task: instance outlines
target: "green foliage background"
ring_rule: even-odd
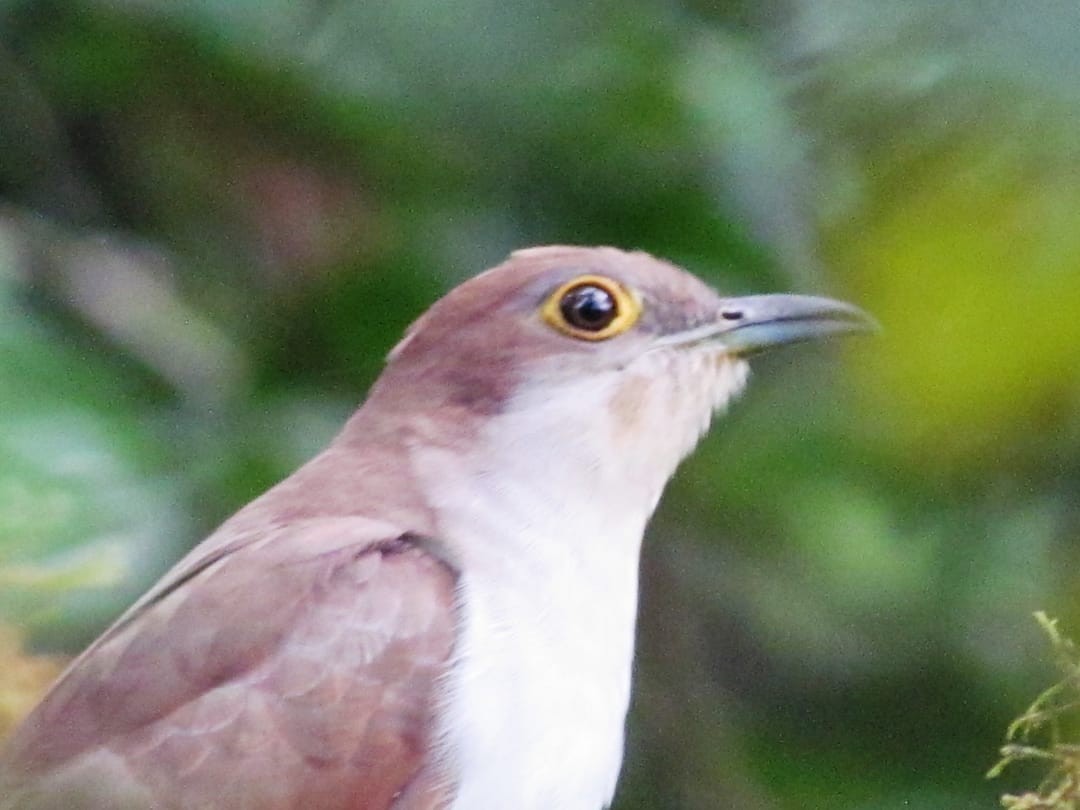
[[[0,0],[0,618],[25,628],[38,649],[77,651],[181,552],[243,503],[317,451],[357,403],[402,329],[439,293],[524,244],[611,243],[665,255],[732,292],[791,290],[831,294],[861,303],[885,324],[882,338],[762,359],[751,391],[682,469],[654,522],[645,554],[640,652],[626,766],[616,807],[869,810],[991,807],[1016,782],[984,783],[1006,725],[1054,675],[1031,611],[1042,608],[1077,627],[1080,509],[1080,6],[1067,2],[800,0],[754,3],[689,0],[519,0],[238,2],[226,0]]]

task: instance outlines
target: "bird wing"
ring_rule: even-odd
[[[434,716],[455,637],[456,572],[432,542],[362,518],[311,519],[226,543],[216,536],[196,550],[70,667],[15,735],[8,752],[8,808],[193,808],[241,810],[435,810],[446,802],[432,753]]]

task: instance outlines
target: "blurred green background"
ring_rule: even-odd
[[[881,338],[789,352],[757,363],[755,384],[674,480],[646,544],[635,701],[617,807],[869,810],[996,807],[998,794],[1036,782],[1023,771],[986,783],[1005,725],[1056,675],[1031,612],[1041,608],[1080,628],[1080,8],[1073,0],[911,0],[731,0],[400,0],[396,2],[245,0],[0,1],[0,618],[38,650],[76,652],[172,561],[235,509],[319,450],[361,398],[402,329],[440,293],[522,245],[562,242],[640,247],[679,262],[728,292],[806,291],[845,297],[875,313],[886,327]]]

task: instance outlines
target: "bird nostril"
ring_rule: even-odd
[[[723,310],[720,314],[723,320],[734,321],[743,319],[743,312],[740,310]]]

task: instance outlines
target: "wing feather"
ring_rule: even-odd
[[[429,543],[361,518],[326,518],[304,521],[223,547],[218,540],[205,555],[196,550],[172,575],[77,660],[17,732],[8,753],[8,770],[19,784],[12,808],[98,807],[293,810],[425,810],[442,806],[440,781],[432,754],[432,734],[440,681],[452,653],[456,629],[456,572]]]

